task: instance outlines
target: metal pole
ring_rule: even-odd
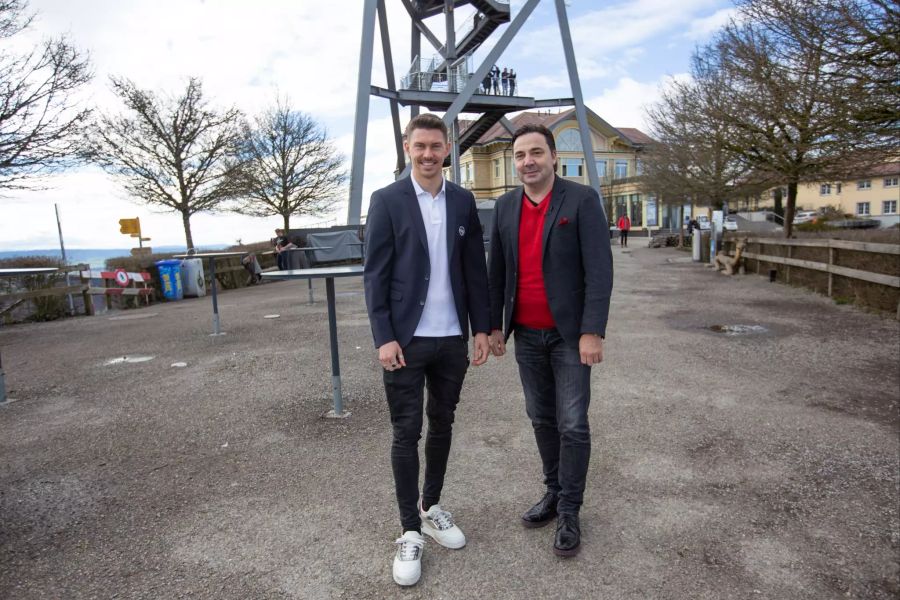
[[[367,134],[372,66],[372,60],[377,4],[377,0],[365,0],[363,11],[363,22],[357,90],[357,99],[354,129],[354,138],[347,224],[356,225],[360,224],[361,216],[362,191]]]
[[[214,256],[210,256],[210,261],[211,293],[213,308],[213,320],[214,330],[213,335],[219,335],[221,334],[217,300],[217,295],[216,272],[215,266],[216,260]]]
[[[0,403],[4,403],[7,399],[5,385],[5,376],[2,367],[2,356],[0,356]]]
[[[583,97],[577,70],[571,35],[567,18],[564,0],[556,0],[556,6],[562,43],[572,92],[575,102],[575,107],[586,164],[590,185],[594,189],[600,194],[600,184],[595,162],[591,139]]]
[[[326,277],[326,289],[328,309],[328,315],[330,342],[330,348],[332,368],[332,377],[334,412],[334,416],[339,417],[343,416],[343,409],[341,389],[341,384],[336,320],[334,277]]]
[[[306,281],[308,281],[308,304],[310,305],[314,304],[314,300],[313,287],[312,278],[310,278]]]
[[[67,257],[62,234],[60,217],[59,215],[58,204],[55,203],[54,205],[58,229],[59,240],[60,244],[62,259],[64,265],[67,265]],[[70,316],[75,314],[73,297],[71,293],[67,294]],[[68,271],[66,271],[65,279],[67,288],[70,286],[70,276]]]

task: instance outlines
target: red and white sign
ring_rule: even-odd
[[[129,273],[124,269],[119,268],[115,272],[115,280],[117,284],[121,287],[127,287],[131,280]]]

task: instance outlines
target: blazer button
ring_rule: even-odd
[[[424,281],[429,281],[429,276],[426,275],[424,279],[426,280]]]
[[[423,300],[420,301],[420,306],[424,306],[425,305],[425,301]]]

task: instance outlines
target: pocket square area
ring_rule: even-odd
[[[569,219],[565,217],[563,217],[559,220],[558,225],[561,226],[566,225],[569,223]]]

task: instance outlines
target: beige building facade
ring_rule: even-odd
[[[900,221],[900,162],[888,162],[860,170],[858,175],[841,180],[804,183],[798,185],[796,204],[796,211],[816,211],[828,207],[833,208],[846,215],[861,218],[875,218],[882,221],[882,225],[890,225]],[[758,197],[744,199],[731,203],[730,208],[740,210],[755,210],[774,206],[774,199],[780,188],[771,188]],[[782,198],[786,199],[787,193],[786,186],[780,189]]]
[[[629,214],[634,228],[658,229],[671,219],[674,212],[658,205],[655,197],[641,190],[638,177],[641,173],[641,154],[645,146],[653,140],[637,129],[613,127],[589,109],[588,120],[593,148],[593,156],[601,183],[601,192],[610,222],[614,224],[622,214]],[[481,136],[460,158],[460,185],[472,191],[478,201],[494,200],[506,192],[519,186],[512,151],[512,134],[499,122]],[[574,110],[559,113],[529,112],[521,113],[510,119],[513,131],[526,124],[542,124],[553,133],[557,149],[557,175],[589,186],[584,154]],[[445,169],[445,177],[452,179],[450,169]],[[460,127],[463,131],[470,123],[465,123]]]

